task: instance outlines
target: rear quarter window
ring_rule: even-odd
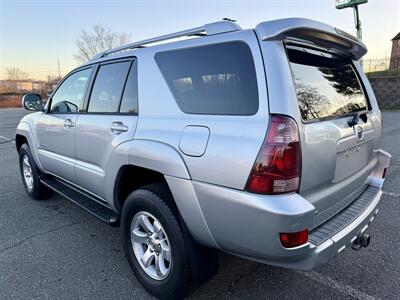
[[[157,63],[179,107],[183,112],[193,114],[232,115],[254,115],[258,110],[258,89],[255,68],[251,50],[246,43],[238,41],[229,42],[162,52],[157,53],[155,57]]]
[[[308,122],[338,117],[353,113],[367,110],[367,102],[361,84],[350,60],[346,60],[336,56],[320,54],[318,55],[292,49],[288,49],[289,62],[295,86],[299,106],[301,115],[304,121]]]

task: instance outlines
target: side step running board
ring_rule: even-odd
[[[69,200],[82,208],[106,223],[112,226],[119,226],[119,215],[108,207],[102,204],[93,196],[55,178],[46,176],[40,179],[43,184]]]

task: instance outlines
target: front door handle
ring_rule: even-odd
[[[128,126],[124,125],[122,122],[112,122],[111,127],[111,132],[117,134],[121,134],[119,133],[124,132],[128,131]]]
[[[69,128],[74,127],[74,121],[73,123],[71,119],[66,119],[64,122],[64,128]]]

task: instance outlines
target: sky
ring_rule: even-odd
[[[194,27],[220,20],[225,17],[236,19],[242,28],[253,28],[262,21],[290,17],[306,17],[330,24],[355,35],[353,13],[352,9],[335,10],[335,0],[290,0],[263,0],[235,1],[219,0],[157,1],[99,0],[95,1],[83,0],[44,0],[40,1],[0,0],[0,79],[5,79],[5,68],[18,67],[28,73],[29,77],[35,79],[46,79],[47,75],[58,75],[57,59],[59,63],[62,76],[78,65],[73,56],[76,51],[75,42],[81,30],[90,30],[95,24],[100,23],[116,32],[126,32],[131,34],[133,41]],[[369,50],[364,59],[390,58],[391,40],[400,30],[400,0],[368,0],[369,3],[359,6],[363,32],[363,40]]]

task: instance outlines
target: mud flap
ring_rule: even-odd
[[[187,248],[191,266],[192,275],[195,283],[200,284],[206,281],[217,273],[219,268],[219,254],[218,250],[203,246],[196,242],[193,238],[180,214],[179,215],[180,219],[180,223],[182,227],[185,243],[186,248]]]

